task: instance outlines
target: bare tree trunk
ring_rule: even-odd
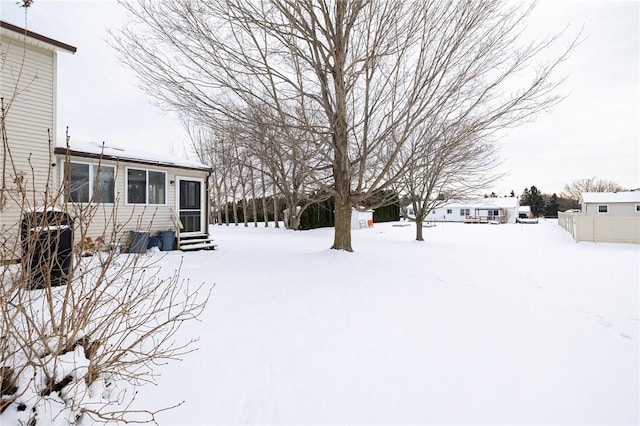
[[[286,204],[287,218],[285,224],[286,228],[295,230],[298,229],[299,221],[297,211],[296,204],[291,198],[286,198]]]
[[[217,200],[216,199],[217,207],[217,215],[218,225],[221,226],[222,226],[222,196],[220,192],[221,191],[218,191]]]
[[[342,200],[338,201],[336,198],[335,209],[335,218],[334,241],[333,249],[340,249],[351,252],[352,251],[351,246],[351,221],[352,207],[349,200]]]
[[[264,172],[261,168],[261,174],[262,196],[262,204],[263,212],[264,226],[267,227],[269,226],[268,214],[267,197],[266,185],[265,183]]]
[[[416,222],[415,220],[416,226],[416,241],[424,241],[423,236],[423,218],[421,217],[416,216]]]
[[[253,169],[251,166],[250,169],[251,190],[252,202],[252,211],[253,215],[254,227],[258,227],[256,201],[255,182]]]
[[[277,188],[274,180],[273,183],[273,208],[274,216],[275,228],[279,228],[279,216],[278,211],[279,209],[278,205],[277,192]]]
[[[225,173],[223,180],[223,185],[225,197],[224,198],[224,210],[225,222],[226,226],[229,226],[230,221],[229,220],[229,211],[228,194],[227,177]]]
[[[335,198],[336,204],[334,238],[333,249],[353,251],[351,243],[351,210],[352,206],[351,197],[351,164],[349,156],[349,142],[347,130],[347,96],[345,84],[345,66],[347,43],[344,32],[344,23],[346,8],[346,2],[336,2],[335,7],[336,16],[333,39],[334,47],[333,55],[335,63],[333,67],[333,86],[336,104],[332,116],[328,117],[333,126],[332,140],[334,151],[333,173],[336,193]]]
[[[296,213],[290,220],[291,229],[296,230],[298,230],[300,225],[300,218]]]
[[[238,226],[239,222],[238,218],[237,205],[236,197],[234,192],[232,203],[232,206],[234,221],[235,226]]]
[[[248,221],[247,206],[247,202],[246,197],[244,194],[244,189],[243,192],[243,196],[241,202],[242,202],[243,216],[244,227],[248,227]]]
[[[247,211],[246,190],[246,182],[243,175],[243,170],[239,169],[239,174],[241,193],[241,203],[243,215],[243,222],[245,227],[248,227]]]
[[[212,178],[213,179],[209,179],[209,186],[211,189],[211,196],[209,200],[209,214],[212,219],[218,213],[214,210],[217,210],[218,196],[218,191],[216,187],[214,179]]]

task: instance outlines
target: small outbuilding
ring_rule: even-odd
[[[353,207],[351,218],[351,229],[373,228],[373,210],[367,209],[369,210],[359,210]]]
[[[518,218],[521,219],[529,219],[533,218],[530,206],[526,205],[527,206],[519,206],[518,211]]]

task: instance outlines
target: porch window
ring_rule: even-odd
[[[115,198],[115,167],[95,164],[85,163],[70,162],[68,166],[68,171],[65,171],[65,188],[66,200],[70,202],[83,203],[113,203]]]
[[[147,204],[162,205],[166,204],[166,173],[162,172],[140,169],[127,169],[127,203],[132,204]]]
[[[598,213],[608,213],[608,205],[598,205]]]

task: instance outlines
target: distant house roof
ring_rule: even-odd
[[[586,192],[582,193],[580,199],[581,203],[640,203],[640,191],[622,191],[620,192]]]
[[[45,36],[25,29],[14,25],[4,21],[0,21],[0,28],[2,28],[17,34],[18,35],[26,36],[52,46],[59,50],[63,50],[67,51],[71,53],[76,53],[77,49],[76,47],[70,45]]]
[[[69,143],[69,155],[90,158],[117,161],[126,161],[140,164],[200,170],[209,171],[210,167],[202,163],[166,154],[151,153],[127,148],[123,148],[107,144],[92,142],[84,142],[74,141]],[[64,156],[67,152],[66,142],[58,141],[55,148],[55,154]]]
[[[519,206],[518,211],[520,213],[531,213],[531,207],[527,205],[525,206]]]
[[[518,197],[498,197],[496,198],[487,198],[468,200],[452,200],[443,205],[439,208],[463,208],[486,209],[491,209],[514,208],[518,207]]]

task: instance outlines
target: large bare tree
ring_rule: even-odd
[[[592,177],[592,178],[577,179],[568,184],[565,184],[563,192],[561,194],[562,197],[570,199],[577,203],[579,201],[580,197],[583,192],[613,192],[622,191],[625,189],[618,184],[612,181]]]
[[[415,134],[414,139],[407,148],[407,156],[413,159],[410,166],[398,182],[397,191],[404,194],[410,200],[415,217],[416,233],[416,241],[423,241],[423,223],[431,211],[453,199],[462,199],[473,195],[497,177],[494,171],[498,163],[495,145],[487,136],[483,137],[481,131],[469,125],[438,126],[438,123],[425,122],[422,131]]]
[[[331,183],[324,188],[335,199],[335,227],[333,248],[352,251],[350,221],[352,208],[380,191],[391,187],[405,172],[414,158],[399,158],[425,120],[447,109],[449,115],[439,115],[448,122],[465,121],[485,122],[485,130],[492,127],[491,120],[499,117],[500,126],[523,120],[558,100],[550,74],[565,55],[538,62],[556,38],[529,43],[520,41],[529,6],[507,2],[474,0],[446,2],[437,0],[408,1],[378,0],[121,0],[131,17],[130,25],[113,34],[113,43],[129,66],[139,75],[143,88],[166,107],[207,119],[221,115],[245,124],[252,117],[239,113],[249,104],[271,109],[278,122],[304,129],[320,143],[327,167],[332,173]]]

